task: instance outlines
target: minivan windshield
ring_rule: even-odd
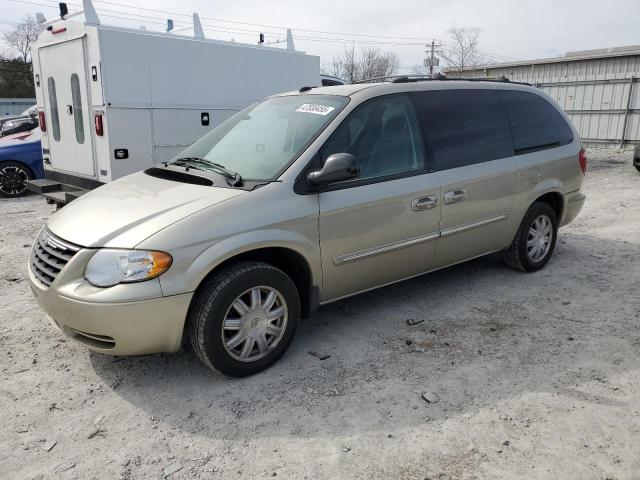
[[[348,97],[330,95],[294,95],[288,96],[273,97],[257,103],[240,112],[221,124],[174,158],[174,162],[183,159],[203,159],[217,164],[247,180],[271,180],[290,164],[316,136],[329,124],[348,102]]]

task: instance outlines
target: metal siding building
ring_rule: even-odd
[[[594,144],[614,146],[626,146],[640,143],[640,46],[630,46],[617,48],[572,52],[567,53],[564,57],[477,66],[459,73],[453,69],[443,69],[443,73],[451,77],[471,77],[494,78],[504,76],[511,80],[531,83],[549,94],[564,109],[579,132],[585,144]]]

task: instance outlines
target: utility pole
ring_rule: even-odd
[[[424,52],[429,55],[429,60],[424,63],[428,63],[429,71],[429,75],[433,77],[433,68],[436,63],[436,60],[438,60],[438,65],[440,60],[435,58],[435,49],[440,47],[443,45],[439,44],[435,44],[435,40],[432,40],[431,44],[426,47],[431,49]]]

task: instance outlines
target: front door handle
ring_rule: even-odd
[[[416,211],[420,211],[429,210],[437,206],[438,197],[434,195],[422,197],[412,200],[412,210]]]
[[[453,204],[462,201],[466,199],[468,195],[466,190],[460,189],[450,191],[446,192],[444,196],[444,200],[446,204]]]

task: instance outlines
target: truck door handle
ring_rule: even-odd
[[[416,211],[420,211],[429,210],[437,206],[438,197],[434,195],[430,195],[432,196],[428,196],[417,198],[412,201],[412,210]]]
[[[444,198],[445,204],[453,204],[462,201],[466,199],[468,195],[466,190],[460,189],[449,191],[445,193]]]

